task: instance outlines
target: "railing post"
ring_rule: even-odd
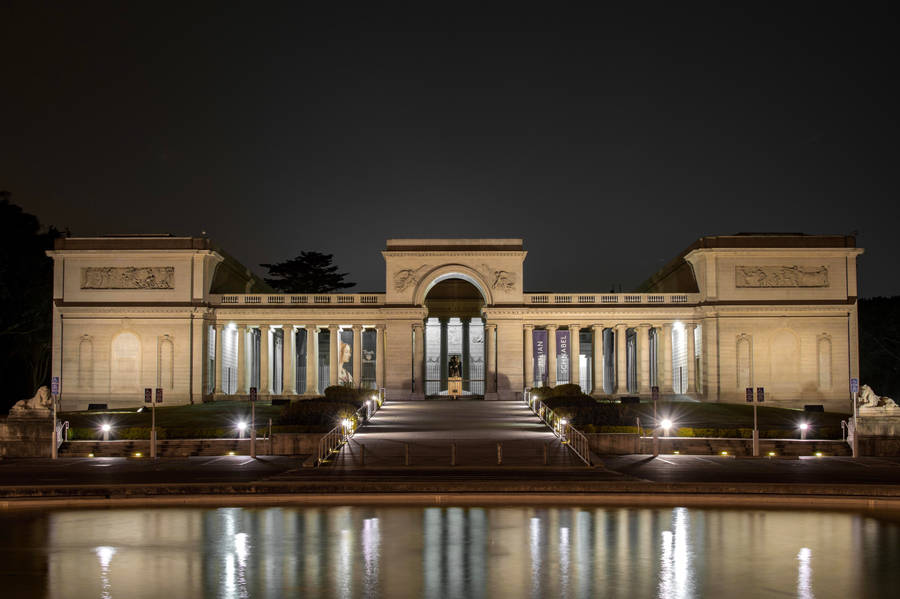
[[[497,442],[497,461],[498,465],[502,465],[502,442]]]
[[[451,444],[451,466],[456,466],[457,454],[457,446],[455,442],[454,442],[452,443]]]
[[[409,443],[407,442],[408,443],[404,443],[404,464],[405,466],[409,466],[410,460],[409,447]]]

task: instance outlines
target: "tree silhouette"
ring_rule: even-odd
[[[50,371],[50,348],[52,317],[52,261],[44,252],[53,248],[53,240],[61,234],[53,227],[43,228],[37,218],[11,202],[11,192],[0,190],[0,380],[3,384],[3,391],[0,395],[0,413],[4,413],[16,400],[32,396],[38,386],[48,384]]]
[[[337,273],[338,267],[332,264],[333,255],[313,251],[309,252],[303,251],[297,257],[284,261],[272,264],[260,264],[268,270],[269,277],[265,278],[266,283],[278,290],[290,293],[327,293],[355,286],[355,282],[348,282],[344,280],[348,273]]]

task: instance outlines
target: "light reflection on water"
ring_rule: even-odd
[[[900,525],[851,513],[643,508],[498,507],[494,508],[340,507],[304,508],[263,508],[66,510],[45,513],[13,512],[0,515],[0,538],[15,540],[0,549],[0,582],[3,596],[28,597],[348,597],[630,597],[745,597],[766,595],[807,598],[827,596],[863,597],[892,595],[900,583]]]

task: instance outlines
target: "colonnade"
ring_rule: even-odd
[[[325,386],[339,384],[340,357],[339,352],[339,334],[341,330],[352,330],[353,338],[351,362],[354,380],[353,387],[359,386],[362,376],[362,334],[364,329],[375,330],[375,386],[380,389],[384,384],[384,324],[367,326],[355,324],[347,326],[335,325],[256,324],[238,323],[227,324],[217,323],[215,327],[215,368],[213,394],[226,394],[226,377],[223,371],[224,357],[223,347],[224,333],[227,327],[234,326],[237,330],[236,356],[237,384],[234,395],[247,395],[249,391],[253,365],[248,363],[248,350],[246,344],[249,332],[255,329],[260,332],[258,388],[259,395],[320,395],[319,350],[319,331],[329,331],[329,374]],[[302,389],[298,388],[296,333],[300,330],[306,331],[305,382]],[[270,346],[279,330],[282,331],[282,351],[279,357]]]
[[[662,394],[671,394],[683,385],[675,385],[681,376],[686,384],[685,393],[698,393],[697,377],[695,361],[695,331],[698,323],[688,322],[655,324],[621,322],[609,325],[594,323],[585,327],[577,323],[568,324],[570,346],[569,351],[570,361],[569,382],[579,384],[581,379],[580,364],[580,333],[583,328],[591,328],[591,363],[594,369],[591,378],[592,388],[582,391],[595,395],[611,394],[622,395],[633,393],[649,395],[654,382]],[[547,384],[552,387],[557,386],[557,358],[556,333],[561,325],[551,324],[544,325],[524,324],[523,328],[524,338],[524,371],[526,388],[534,388],[534,331],[538,327],[547,331]],[[673,326],[683,326],[685,340],[686,372],[680,373],[673,372]],[[635,330],[637,346],[632,365],[629,361],[626,342],[629,330]],[[607,357],[602,335],[606,329],[613,334],[612,355]],[[628,389],[629,365],[636,371],[636,388]],[[654,330],[657,341],[655,366],[651,358],[651,334]],[[605,381],[606,365],[609,360],[613,364],[612,381]]]

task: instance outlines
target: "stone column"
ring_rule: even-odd
[[[686,392],[692,394],[696,392],[695,377],[695,340],[694,336],[696,325],[694,322],[685,324],[687,360],[687,385]]]
[[[557,358],[556,335],[557,325],[548,325],[545,327],[548,332],[547,362],[548,378],[548,386],[553,387],[557,386]]]
[[[340,342],[339,335],[340,330],[338,325],[329,325],[328,328],[330,333],[329,356],[329,381],[328,386],[333,386],[338,384],[338,380],[339,366],[338,362],[340,358],[339,353],[339,346]]]
[[[245,394],[248,392],[247,375],[247,346],[246,342],[247,332],[247,327],[243,324],[238,323],[237,328],[237,394]]]
[[[224,393],[223,378],[222,380],[223,368],[222,370],[223,356],[222,351],[224,326],[221,324],[215,324],[215,354],[214,395],[219,395]]]
[[[572,384],[580,385],[580,324],[569,324],[570,349],[569,383]]]
[[[380,390],[384,385],[384,357],[385,345],[384,341],[385,325],[381,324],[375,325],[376,335],[376,355],[375,368],[376,388]]]
[[[318,395],[318,331],[316,325],[306,325],[307,343],[306,368],[306,395]]]
[[[628,325],[620,323],[615,326],[616,346],[616,393],[621,395],[628,394],[627,383],[627,346],[626,339]]]
[[[448,318],[439,318],[440,326],[440,389],[446,389],[448,386]]]
[[[662,380],[660,386],[660,394],[670,394],[674,393],[673,384],[672,360],[673,356],[672,337],[672,323],[667,323],[662,326],[663,357]]]
[[[352,325],[353,339],[353,345],[352,362],[354,387],[361,388],[362,380],[362,341],[361,337],[362,327],[361,325],[356,324]]]
[[[534,325],[530,324],[523,325],[524,333],[524,377],[526,389],[531,389],[534,385],[533,343],[533,333]]]
[[[604,370],[603,337],[603,324],[595,324],[591,326],[593,334],[592,342],[593,366],[593,388],[591,392],[593,395],[604,394],[603,386]]]
[[[295,365],[295,333],[293,325],[286,324],[282,326],[283,333],[282,388],[282,395],[292,395],[296,394],[295,385],[296,372]]]
[[[470,318],[461,318],[462,338],[462,358],[461,356],[462,366],[463,390],[467,391],[471,391],[470,378],[470,332],[469,328],[471,320]]]
[[[642,324],[638,326],[638,335],[637,339],[638,343],[639,359],[640,359],[638,372],[639,388],[639,393],[643,395],[650,395],[650,340],[649,336],[650,328],[650,324]]]
[[[420,398],[424,397],[425,388],[424,381],[425,376],[424,371],[425,349],[424,344],[424,325],[421,323],[416,323],[412,325],[412,330],[414,350],[414,357],[413,372],[414,382],[413,391],[414,395]]]
[[[270,395],[270,364],[269,355],[270,333],[270,325],[266,325],[259,326],[260,336],[259,367],[259,387],[257,390],[258,395]]]
[[[485,374],[486,394],[496,394],[497,390],[496,369],[496,336],[497,324],[485,324],[485,365],[486,363]]]

